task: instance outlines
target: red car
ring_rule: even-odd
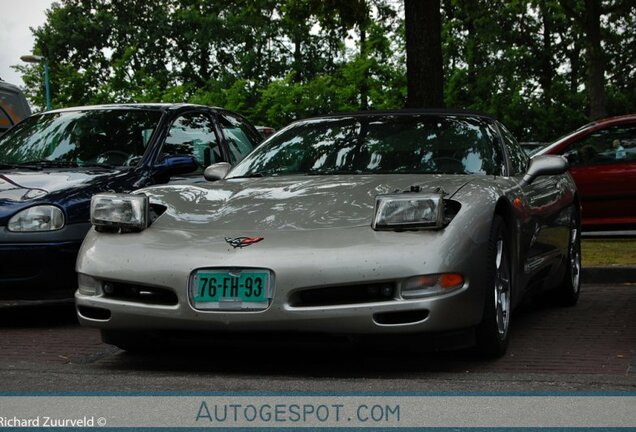
[[[554,154],[566,156],[570,163],[570,172],[574,179],[580,195],[582,209],[582,231],[636,230],[636,113],[594,121],[566,135],[540,151],[536,154]]]

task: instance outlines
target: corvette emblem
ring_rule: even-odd
[[[241,248],[252,245],[252,244],[257,243],[263,240],[263,237],[239,237],[233,238],[225,237],[225,241],[229,244],[235,248]]]

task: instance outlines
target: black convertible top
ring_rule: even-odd
[[[478,117],[494,121],[496,118],[490,115],[474,111],[459,109],[446,109],[436,108],[432,109],[422,108],[418,108],[414,109],[404,109],[382,110],[375,110],[335,113],[309,117],[301,120],[308,120],[326,118],[353,117],[369,117],[390,116],[413,115],[419,114],[432,115],[455,116]]]

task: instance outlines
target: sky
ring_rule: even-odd
[[[23,82],[19,73],[9,67],[21,63],[20,56],[32,53],[34,38],[29,27],[40,27],[46,20],[45,11],[50,8],[54,0],[0,0],[0,78],[6,81],[23,87]]]

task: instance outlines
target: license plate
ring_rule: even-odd
[[[269,271],[248,269],[250,270],[199,270],[194,273],[190,283],[190,296],[196,309],[239,310],[257,310],[267,308],[271,298],[270,275]]]

